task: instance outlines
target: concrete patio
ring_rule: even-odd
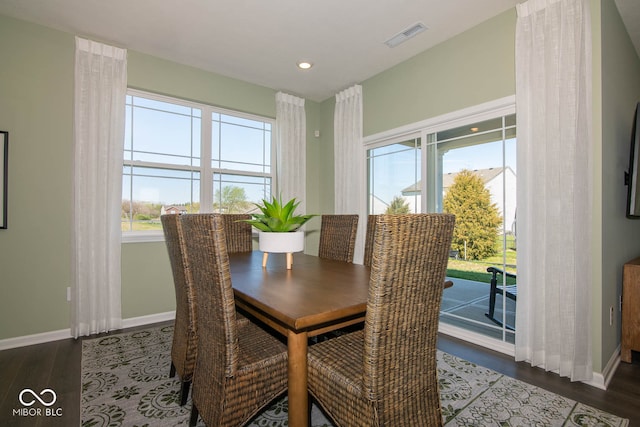
[[[444,290],[441,308],[441,321],[455,326],[498,339],[502,339],[502,328],[493,322],[485,316],[489,307],[489,294],[490,284],[455,278],[446,278],[454,282],[453,286]],[[506,298],[506,324],[515,326],[515,302]],[[495,315],[496,319],[502,319],[503,314],[502,305],[502,298],[499,294],[496,299]],[[513,343],[515,335],[512,331],[507,330],[506,337],[507,342]]]

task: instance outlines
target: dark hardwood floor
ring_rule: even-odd
[[[0,351],[0,426],[51,427],[79,426],[80,398],[81,340],[66,339],[54,342]],[[573,383],[568,380],[529,366],[525,363],[516,363],[508,356],[440,334],[438,347],[442,350],[512,377],[630,420],[630,426],[640,426],[640,357],[636,353],[632,364],[621,363],[607,391],[579,383]],[[57,395],[57,401],[50,408],[54,416],[33,417],[14,415],[14,411],[24,407],[18,401],[21,391],[27,388],[39,393],[46,388],[52,389]],[[30,398],[31,394],[25,394],[23,400]],[[32,407],[44,408],[39,404]]]

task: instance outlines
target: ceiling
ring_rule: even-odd
[[[513,7],[522,0],[333,0],[313,1],[297,0],[59,0],[0,0],[0,14],[36,23],[74,34],[144,53],[318,101],[322,101],[353,84],[361,82],[429,48]],[[636,0],[615,0],[630,32],[636,41],[636,48],[640,53],[640,2]],[[428,29],[392,49],[383,42],[417,23],[423,23]],[[302,71],[295,66],[298,60],[308,60],[315,64],[310,70]]]

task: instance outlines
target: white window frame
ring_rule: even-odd
[[[277,194],[275,175],[276,167],[276,157],[274,136],[275,119],[257,115],[245,113],[204,104],[136,89],[128,88],[126,95],[148,99],[193,108],[201,109],[200,156],[200,166],[179,166],[158,162],[136,161],[124,160],[124,166],[135,166],[160,167],[166,169],[191,170],[200,172],[200,200],[201,212],[211,212],[213,208],[214,189],[213,177],[215,173],[222,174],[232,174],[244,176],[251,176],[268,177],[271,181],[271,193]],[[249,120],[265,122],[271,124],[271,151],[270,173],[250,172],[241,170],[212,167],[212,117],[214,113],[226,115]],[[122,243],[154,242],[164,241],[164,235],[161,231],[122,231]]]
[[[367,149],[373,148],[395,142],[401,141],[407,138],[413,138],[417,135],[421,137],[423,144],[426,142],[426,135],[437,132],[442,131],[461,126],[494,118],[502,115],[506,116],[515,113],[515,95],[510,96],[438,116],[392,129],[368,136],[363,139],[363,143]]]

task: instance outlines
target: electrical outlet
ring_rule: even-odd
[[[613,323],[614,310],[614,307],[612,306],[610,306],[609,315],[610,313],[609,324],[611,327]]]
[[[66,293],[67,302],[70,302],[71,300],[71,289],[72,288],[68,287],[67,286]]]

